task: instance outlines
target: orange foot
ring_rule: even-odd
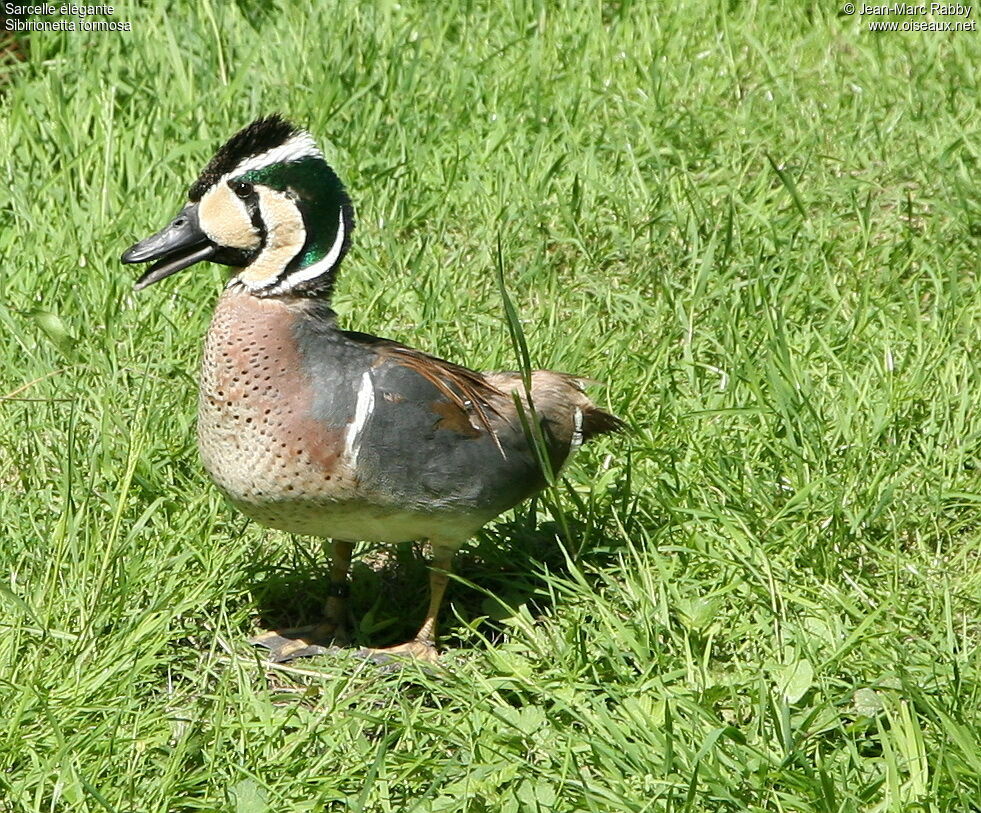
[[[356,656],[370,660],[378,664],[393,664],[401,660],[432,664],[437,662],[439,655],[433,642],[417,639],[400,645],[383,648],[365,648],[357,651]]]
[[[298,658],[325,654],[335,649],[340,644],[347,643],[347,635],[343,625],[328,621],[324,621],[318,624],[280,630],[271,630],[248,640],[250,644],[267,648],[271,651],[268,660],[275,663],[282,663]]]

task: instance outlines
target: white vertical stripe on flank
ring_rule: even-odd
[[[360,446],[360,437],[374,408],[374,396],[373,383],[370,371],[366,371],[363,375],[357,398],[354,419],[348,426],[345,437],[345,454],[349,459],[352,466],[356,463]]]

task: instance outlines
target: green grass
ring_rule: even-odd
[[[981,528],[981,375],[979,38],[976,33],[872,34],[830,5],[689,2],[670,12],[661,4],[331,3],[316,11],[204,2],[198,12],[156,0],[115,10],[132,33],[32,34],[30,61],[10,69],[0,99],[0,518],[0,811],[973,811],[981,798]],[[255,116],[278,110],[311,128],[352,191],[360,221],[335,301],[343,322],[482,368],[516,367],[497,278],[497,249],[534,363],[607,381],[597,398],[631,423],[629,435],[592,444],[566,472],[557,494],[491,525],[463,552],[444,616],[445,670],[388,674],[341,656],[269,669],[244,642],[257,619],[309,620],[325,593],[322,546],[249,524],[221,501],[201,470],[194,443],[195,367],[222,271],[202,266],[137,296],[118,254],[171,217],[211,150]],[[384,645],[410,633],[423,614],[425,566],[411,549],[385,570],[354,566],[358,642]]]

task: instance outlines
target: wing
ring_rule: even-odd
[[[364,333],[352,331],[342,331],[343,335],[351,341],[371,349],[377,356],[376,366],[388,360],[411,370],[433,385],[456,410],[445,410],[444,420],[462,427],[460,416],[473,415],[482,427],[494,440],[500,451],[500,443],[490,417],[497,414],[500,418],[499,405],[506,395],[489,381],[483,374],[391,340],[383,339]]]

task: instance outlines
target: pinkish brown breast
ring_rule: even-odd
[[[205,468],[225,494],[241,511],[265,524],[294,531],[290,517],[296,515],[295,502],[328,505],[353,498],[357,485],[344,457],[344,428],[333,429],[311,417],[312,395],[291,329],[296,313],[281,300],[259,298],[227,289],[219,300],[205,344],[199,391],[198,441]],[[309,532],[307,520],[295,532]]]

